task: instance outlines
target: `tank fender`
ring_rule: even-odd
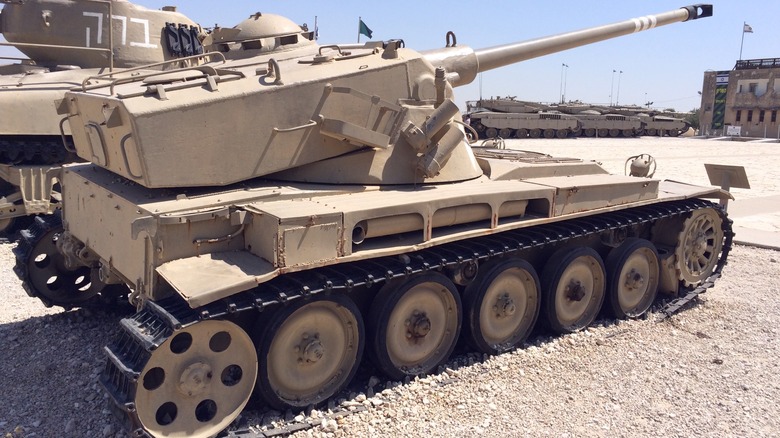
[[[191,308],[196,308],[226,297],[254,288],[260,283],[267,281],[279,275],[279,270],[274,268],[272,264],[246,251],[229,251],[212,253],[175,260],[162,264],[155,270],[180,296],[186,300]]]
[[[671,197],[679,199],[702,198],[708,199],[731,200],[735,199],[731,193],[722,189],[714,187],[708,187],[696,185],[670,180],[663,180],[659,186],[659,198],[663,199]]]

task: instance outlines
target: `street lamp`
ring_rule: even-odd
[[[615,104],[618,105],[619,105],[619,101],[620,87],[621,79],[623,72],[621,69],[619,72],[618,86],[617,89],[616,101]]]
[[[616,71],[614,68],[612,71],[612,76],[610,94],[610,106],[614,105],[613,104],[613,100],[614,82],[614,76],[616,72]]]
[[[559,91],[560,97],[561,95],[560,102],[561,104],[565,102],[566,79],[567,73],[568,65],[562,62],[561,78],[560,93]]]

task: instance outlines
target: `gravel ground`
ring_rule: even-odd
[[[721,281],[691,307],[661,323],[655,317],[631,322],[601,322],[583,332],[559,338],[536,337],[529,347],[470,365],[452,363],[444,373],[388,389],[368,399],[362,393],[346,404],[366,406],[367,410],[337,420],[327,419],[319,426],[297,435],[334,436],[540,436],[771,436],[780,433],[780,410],[774,400],[780,399],[780,339],[780,304],[775,295],[780,286],[779,252],[736,245]],[[26,295],[11,269],[13,265],[12,244],[0,244],[0,289],[5,305],[0,308],[0,433],[7,437],[124,437],[119,424],[106,409],[106,399],[95,380],[102,367],[102,348],[113,335],[122,314],[48,309]],[[737,197],[757,197],[780,193],[780,146],[709,142],[686,139],[640,139],[622,140],[618,151],[613,140],[575,140],[510,143],[510,147],[521,147],[561,155],[594,158],[612,171],[621,173],[626,156],[649,152],[659,160],[657,177],[708,183],[701,162],[746,165],[754,190],[736,191]],[[315,411],[306,421],[323,415]]]

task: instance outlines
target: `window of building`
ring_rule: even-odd
[[[758,83],[750,83],[749,86],[749,92],[751,93],[755,93],[758,87]]]
[[[777,110],[773,110],[771,114],[771,123],[775,123],[777,120]]]
[[[736,121],[739,122],[741,121],[741,110],[737,110],[736,115]]]
[[[753,110],[748,110],[747,116],[747,120],[748,122],[752,122],[753,114]]]
[[[738,93],[742,93],[743,91],[743,85],[741,84],[739,84]]]
[[[759,122],[762,123],[764,122],[765,115],[765,111],[763,110],[761,110],[759,114]]]

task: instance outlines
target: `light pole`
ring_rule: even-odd
[[[617,89],[616,101],[615,104],[618,105],[619,105],[619,101],[620,87],[621,79],[623,71],[621,69],[619,72],[618,86]]]
[[[561,79],[560,88],[559,92],[560,98],[560,102],[561,104],[565,102],[565,82],[567,70],[569,66],[567,64],[563,63],[562,62]]]
[[[614,105],[613,104],[613,100],[614,84],[614,76],[616,72],[616,71],[614,68],[612,71],[612,76],[610,94],[610,106]]]

